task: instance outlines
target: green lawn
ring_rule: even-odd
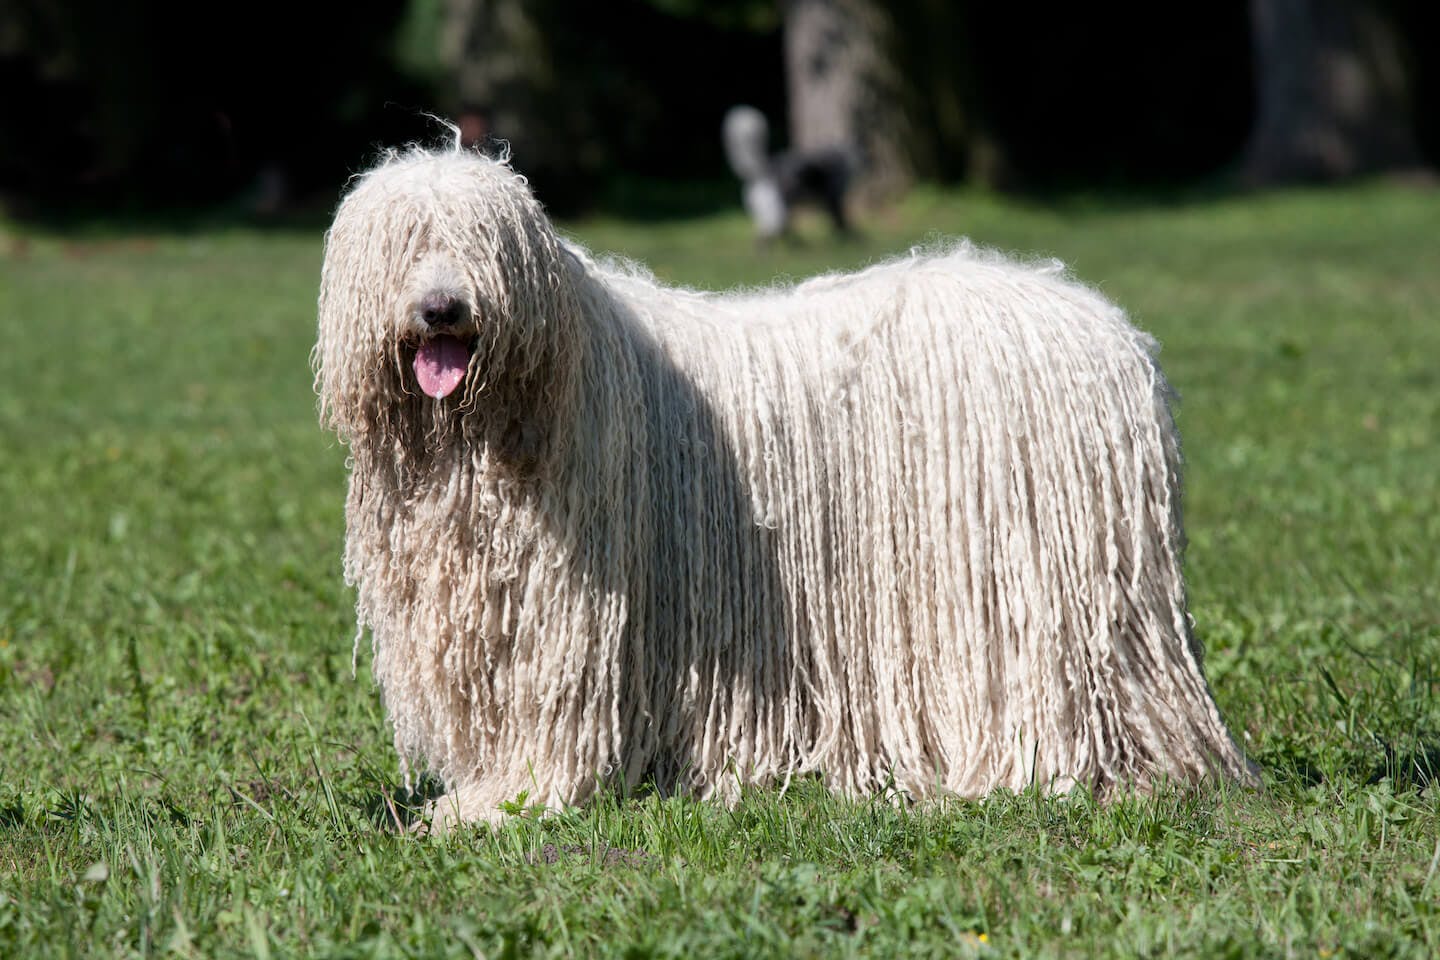
[[[365,646],[352,676],[353,602],[340,577],[344,451],[316,426],[308,365],[320,255],[319,234],[246,232],[0,236],[0,589],[0,957],[63,956],[995,956],[1436,956],[1440,947],[1440,541],[1440,194],[1367,187],[1153,207],[1077,201],[1046,208],[964,193],[920,192],[851,246],[832,246],[817,228],[807,246],[757,255],[741,217],[647,224],[600,221],[570,225],[588,244],[646,261],[665,280],[719,287],[858,264],[946,235],[1068,262],[1162,340],[1165,366],[1182,396],[1193,611],[1220,706],[1261,767],[1266,790],[1129,798],[1102,807],[1087,797],[1000,796],[923,812],[830,796],[807,781],[785,796],[755,793],[733,810],[676,799],[611,800],[551,817],[427,839],[387,831],[384,801],[402,791]]]

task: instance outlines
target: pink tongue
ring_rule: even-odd
[[[463,342],[451,335],[441,335],[428,340],[418,347],[414,362],[414,369],[421,388],[428,395],[435,398],[442,398],[454,391],[464,378],[468,366],[469,354]]]

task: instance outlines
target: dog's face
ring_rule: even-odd
[[[423,447],[467,441],[489,443],[500,456],[521,465],[535,458],[546,415],[563,389],[574,313],[568,258],[524,180],[503,164],[468,153],[415,153],[392,160],[363,177],[340,206],[327,237],[319,306],[319,336],[313,357],[323,419],[354,445],[399,443],[412,458]]]
[[[416,384],[424,395],[441,400],[455,392],[466,379],[475,350],[481,314],[473,278],[465,276],[462,264],[443,251],[431,250],[417,257],[408,278],[410,292],[403,299],[404,316],[400,319],[405,358],[409,360]]]

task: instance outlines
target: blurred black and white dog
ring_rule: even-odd
[[[841,147],[810,150],[791,150],[772,155],[769,151],[768,123],[761,111],[749,106],[735,106],[726,114],[723,127],[723,140],[728,162],[743,185],[743,203],[754,224],[760,241],[767,242],[788,232],[792,210],[799,204],[809,203],[820,207],[829,217],[837,233],[849,234],[850,227],[845,208],[846,195],[857,166],[851,152]]]

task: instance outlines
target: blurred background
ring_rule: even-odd
[[[884,204],[917,182],[963,182],[1023,193],[1332,181],[1382,173],[1424,182],[1440,153],[1440,5],[1422,0],[1213,0],[1209,2],[1072,4],[962,0],[359,0],[343,5],[75,0],[6,0],[0,7],[0,202],[12,218],[42,220],[206,210],[260,218],[328,214],[344,181],[383,145],[439,138],[431,113],[460,121],[470,141],[505,140],[551,210],[564,217],[603,209],[627,215],[690,213],[739,202],[719,136],[731,106],[749,103],[768,118],[770,151],[844,148],[854,160],[853,200]]]

